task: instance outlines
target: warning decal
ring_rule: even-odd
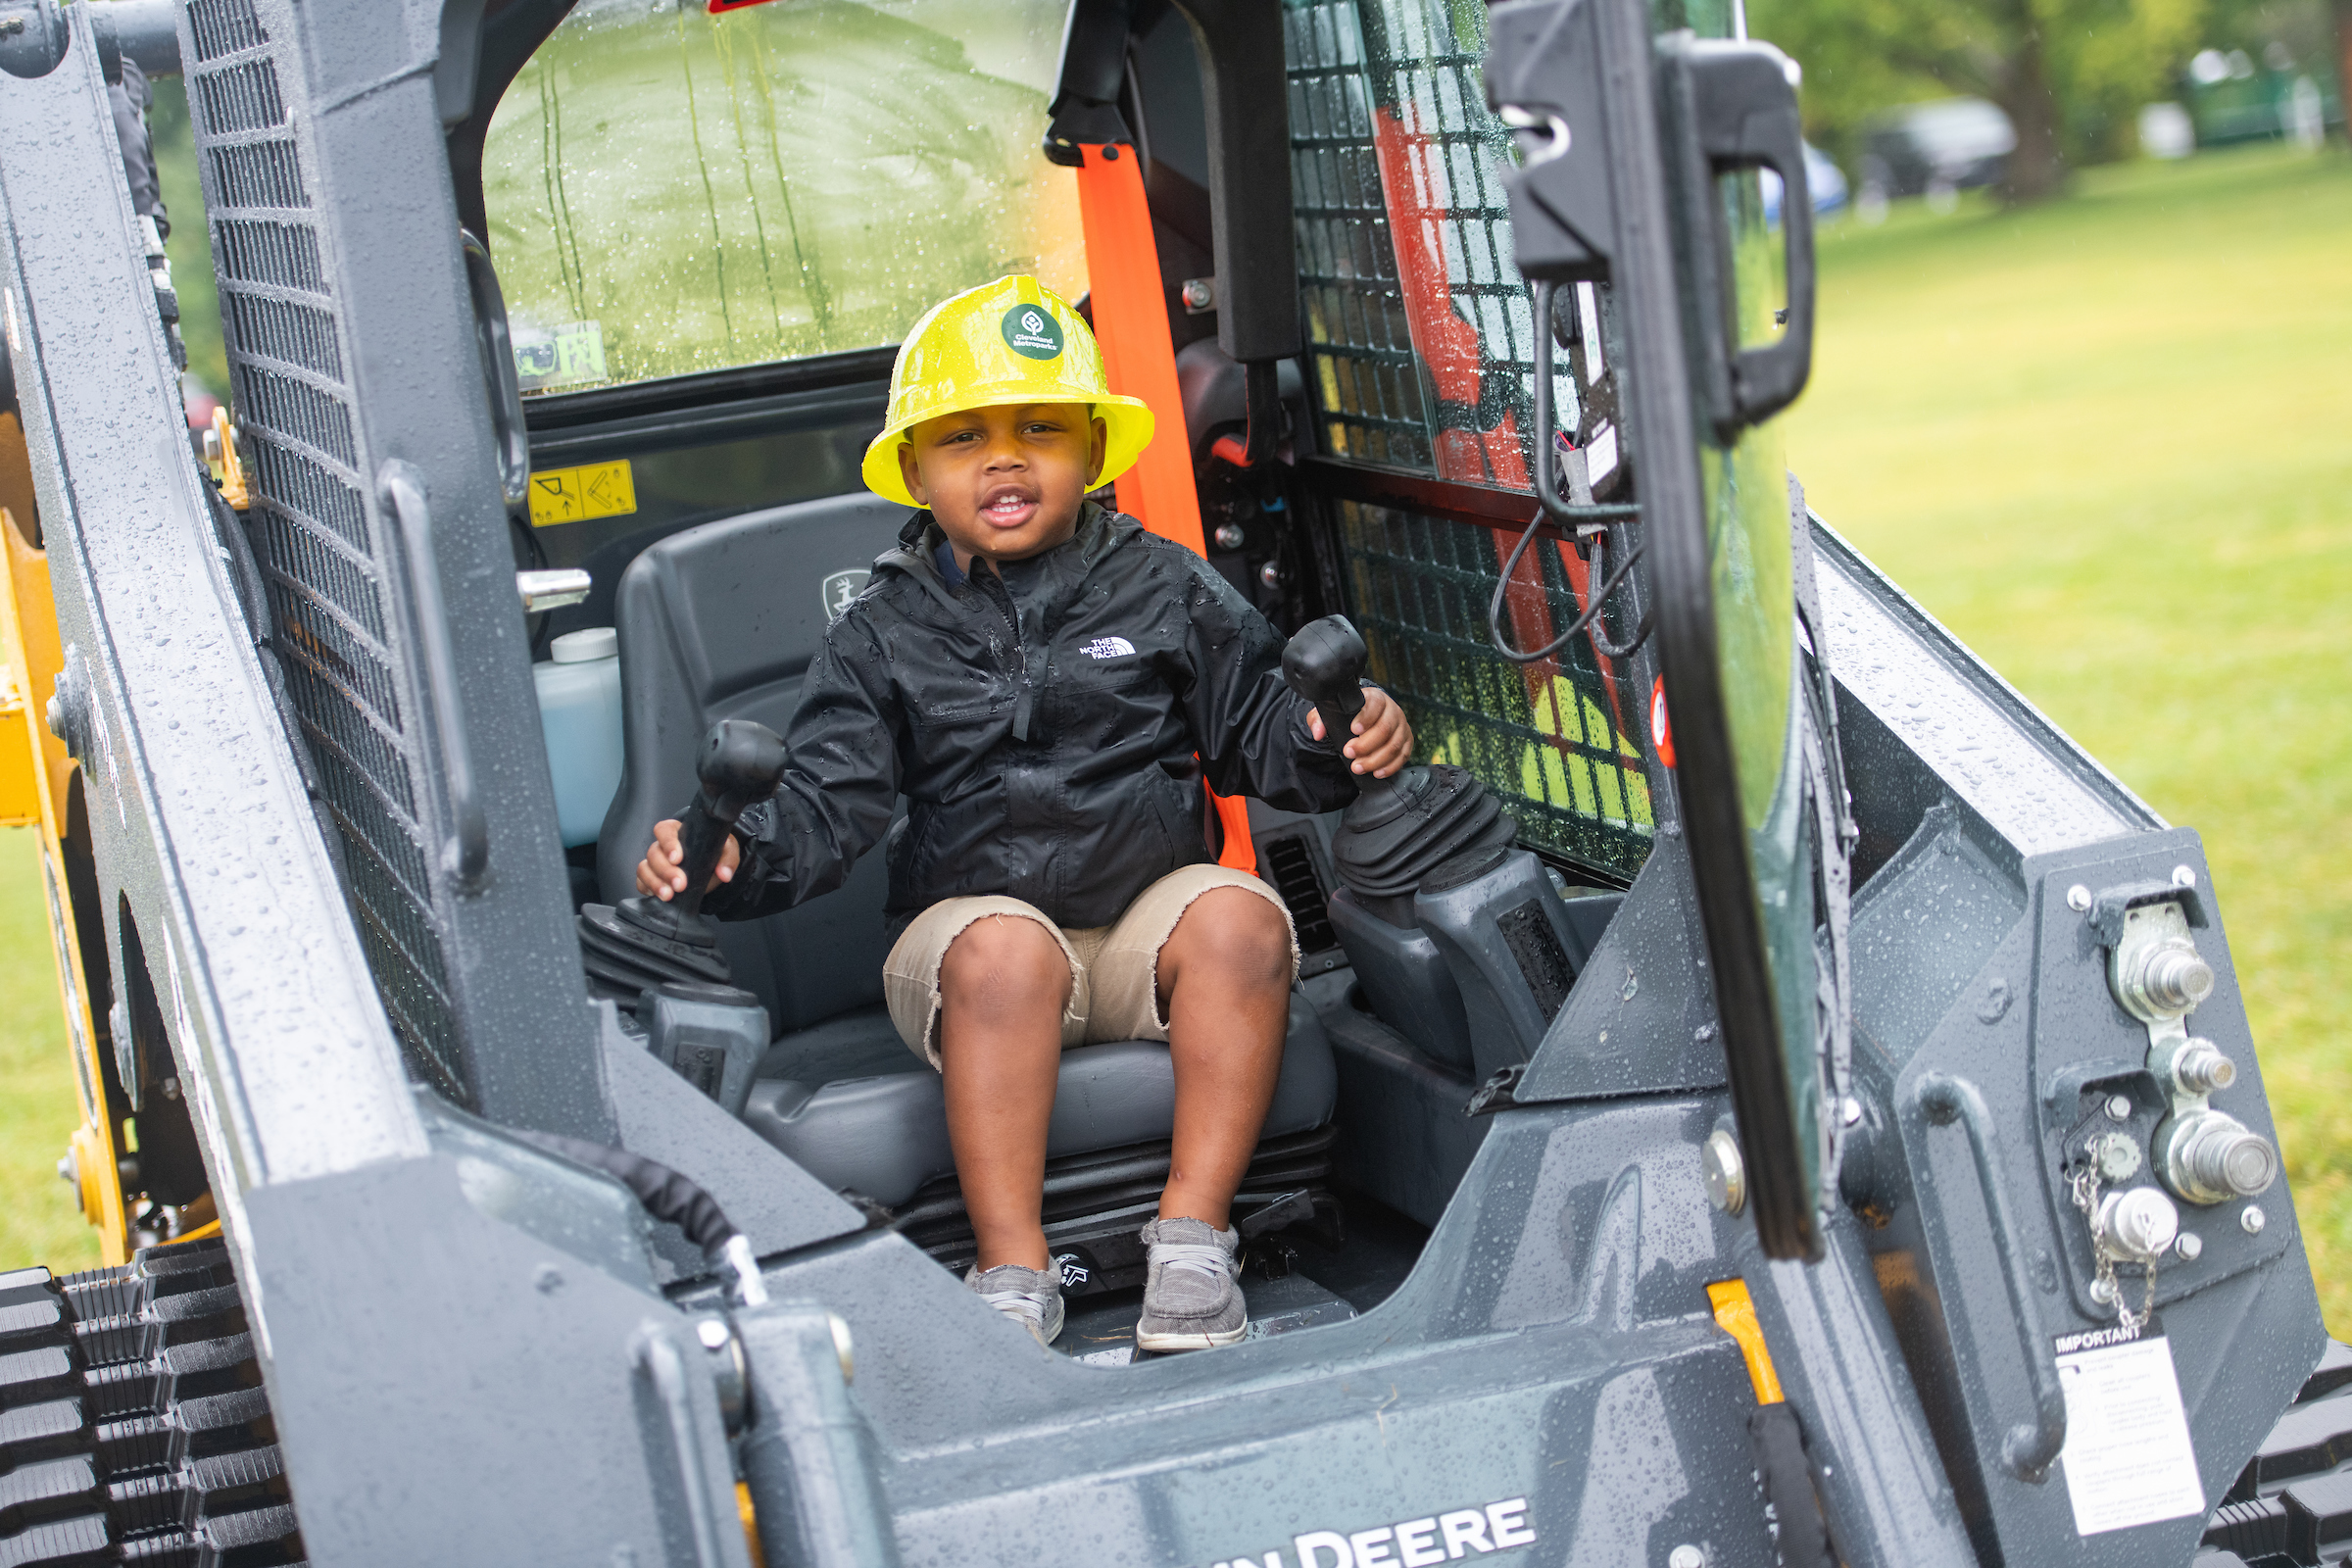
[[[534,472],[530,482],[530,519],[535,528],[628,514],[637,512],[631,464],[626,460]]]
[[[2159,1334],[2126,1337],[2121,1330],[2060,1337],[2055,1361],[2067,1401],[2067,1437],[2060,1458],[2067,1480],[2078,1533],[2082,1537],[2207,1512],[2168,1339]]]

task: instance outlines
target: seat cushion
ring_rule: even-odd
[[[954,1171],[940,1077],[904,1046],[881,1008],[868,1008],[785,1038],[764,1057],[742,1119],[759,1134],[832,1189],[851,1189],[891,1207],[904,1203],[925,1181]],[[1063,1053],[1048,1141],[1048,1158],[1168,1139],[1173,1131],[1174,1079],[1167,1046],[1140,1041],[1080,1047]],[[1331,1049],[1313,1007],[1294,992],[1280,1078],[1261,1137],[1270,1138],[1315,1129],[1330,1120],[1338,1083]],[[832,1076],[841,1068],[860,1068],[861,1076]]]
[[[675,814],[696,793],[695,763],[705,732],[719,718],[751,719],[782,732],[799,703],[803,677],[844,597],[862,585],[874,559],[894,544],[906,510],[861,493],[792,505],[705,523],[656,542],[634,559],[613,600],[623,689],[623,771],[598,844],[598,880],[608,903],[634,892],[634,869],[659,819]],[[722,926],[721,941],[738,984],[758,994],[781,1033],[881,1001],[880,963],[889,947],[883,913],[888,875],[879,847],[857,864],[844,888],[765,920]]]

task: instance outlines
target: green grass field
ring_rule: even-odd
[[[1971,205],[1945,218],[1900,209],[1877,230],[1844,222],[1822,245],[1822,320],[1814,383],[1790,417],[1789,456],[1814,507],[2165,816],[2203,834],[2329,1324],[2352,1339],[2352,1046],[2326,1001],[2352,955],[2352,171],[2339,148],[2313,157],[2266,148],[2090,172],[2072,200],[2016,215]]]
[[[2352,944],[2352,171],[2343,157],[2259,150],[2093,172],[2072,201],[2019,215],[1969,204],[1945,218],[1901,208],[1876,230],[1845,223],[1824,237],[1824,315],[1815,383],[1790,419],[1790,455],[1815,506],[2165,815],[2204,833],[2330,1324],[2352,1337],[2352,1061],[2324,1000]],[[30,834],[0,834],[0,1269],[34,1257],[79,1267],[96,1252],[53,1165],[75,1119]]]
[[[58,1178],[55,1167],[78,1119],[52,946],[43,907],[39,840],[33,828],[0,829],[0,1272],[39,1260],[62,1272],[98,1263],[97,1234],[81,1221],[75,1190]]]

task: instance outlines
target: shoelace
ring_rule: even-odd
[[[1233,1257],[1220,1246],[1208,1244],[1155,1243],[1149,1248],[1149,1262],[1166,1267],[1182,1269],[1219,1280],[1231,1279],[1234,1274]]]
[[[981,1293],[982,1298],[998,1311],[1034,1329],[1042,1329],[1046,1319],[1050,1297],[1048,1292],[1004,1288]]]

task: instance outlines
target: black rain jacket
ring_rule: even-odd
[[[745,810],[735,832],[744,857],[733,880],[712,890],[705,907],[729,920],[764,915],[841,886],[855,860],[887,834],[892,929],[948,897],[1001,893],[1028,902],[1063,928],[1107,926],[1155,879],[1205,859],[1203,773],[1221,794],[1252,796],[1292,810],[1325,811],[1352,800],[1357,788],[1337,741],[1311,740],[1308,704],[1283,683],[1278,632],[1198,555],[1147,532],[1134,518],[1087,503],[1071,540],[994,573],[979,560],[966,583],[953,586],[936,564],[943,537],[927,512],[914,514],[864,589],[830,626],[785,736],[789,761],[776,795]],[[895,803],[904,794],[909,814],[893,829]]]

